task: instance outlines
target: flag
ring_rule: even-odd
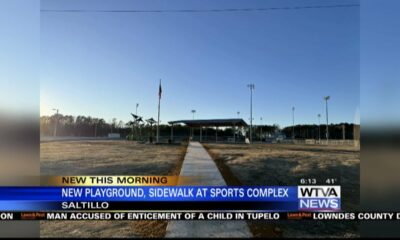
[[[161,98],[162,92],[161,79],[160,80],[159,89],[158,96],[159,94],[159,98]]]

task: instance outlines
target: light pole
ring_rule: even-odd
[[[292,137],[293,141],[295,137],[295,133],[294,120],[294,115],[295,107],[292,107]]]
[[[99,120],[97,119],[94,120],[95,125],[95,129],[94,136],[96,139],[97,135],[97,126],[99,122]]]
[[[58,118],[59,110],[60,109],[53,109],[51,110],[56,111],[55,120],[55,125],[53,135],[53,137],[56,137],[57,133]]]
[[[316,115],[318,116],[319,128],[319,132],[318,130],[319,136],[319,142],[321,139],[320,131],[321,132],[320,126],[320,122],[321,114]]]
[[[261,121],[260,130],[260,141],[262,141],[262,122],[263,118],[261,116],[260,119],[260,123]]]
[[[328,116],[328,101],[330,98],[330,96],[325,96],[324,99],[326,102],[326,139],[329,140],[329,132],[328,123],[329,125]]]
[[[191,110],[192,116],[194,121],[194,115],[196,112],[196,110]]]
[[[139,104],[140,103],[136,103],[136,114],[137,116],[137,111]]]
[[[194,119],[194,115],[196,112],[196,110],[192,109],[194,110],[191,110],[192,116],[193,121]],[[193,128],[191,128],[191,136],[193,139],[194,132]]]
[[[250,138],[249,140],[251,144],[252,142],[252,119],[253,121],[252,112],[252,100],[253,90],[255,89],[255,85],[251,83],[252,84],[248,84],[247,86],[250,90],[250,128],[249,135],[250,133]]]
[[[239,136],[239,127],[235,128],[237,127],[234,127],[234,137],[236,142],[236,136]],[[237,117],[239,120],[240,111],[237,111]]]

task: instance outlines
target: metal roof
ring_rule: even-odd
[[[184,124],[190,127],[197,127],[204,126],[202,127],[210,126],[214,126],[212,127],[219,126],[227,127],[236,126],[241,126],[245,127],[248,126],[246,122],[243,119],[239,118],[233,118],[231,119],[206,119],[184,120],[170,121],[167,123],[172,124]]]

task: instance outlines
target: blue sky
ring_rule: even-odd
[[[0,3],[0,116],[5,112],[14,114],[22,112],[36,118],[39,113],[39,84],[40,66],[39,62],[40,56],[40,52],[38,47],[40,43],[40,24],[39,20],[40,16],[40,1],[10,0],[2,0]]]
[[[41,115],[53,114],[52,108],[59,108],[62,114],[89,115],[110,121],[113,117],[126,121],[130,120],[130,112],[135,112],[135,104],[139,103],[138,113],[147,117],[157,117],[157,103],[158,81],[162,79],[163,94],[161,104],[161,119],[164,123],[171,120],[192,118],[190,109],[196,109],[196,118],[218,118],[237,117],[236,112],[240,110],[240,117],[249,122],[249,91],[245,85],[253,82],[256,86],[253,99],[253,111],[254,123],[258,124],[263,116],[263,124],[291,125],[291,107],[296,106],[295,123],[317,123],[317,113],[322,113],[322,122],[325,115],[324,95],[330,95],[329,110],[329,122],[357,122],[360,100],[360,74],[359,7],[343,8],[292,10],[261,12],[187,13],[67,13],[41,12],[40,28],[40,107]],[[264,1],[187,1],[135,1],[54,0],[41,2],[41,9],[102,9],[106,10],[125,9],[151,10],[156,9],[207,9],[230,8],[257,8],[295,6],[349,4],[359,1],[292,1],[286,0]]]
[[[362,52],[360,56],[362,85],[360,89],[361,93],[362,110],[361,114],[362,122],[369,127],[374,126],[383,127],[394,126],[399,129],[400,115],[399,107],[400,101],[400,60],[400,53],[399,49],[400,38],[399,17],[400,1],[396,0],[386,0],[382,1],[368,0],[362,1],[362,12],[360,29],[361,45]]]

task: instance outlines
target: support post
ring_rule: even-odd
[[[218,138],[218,132],[217,134],[218,130],[218,126],[216,126],[216,143]]]
[[[342,125],[342,130],[343,140],[345,140],[345,125]]]
[[[233,128],[233,133],[234,143],[236,143],[236,128],[234,123]]]
[[[171,124],[171,142],[173,142],[173,124]]]
[[[202,126],[200,126],[200,142],[202,142]]]

